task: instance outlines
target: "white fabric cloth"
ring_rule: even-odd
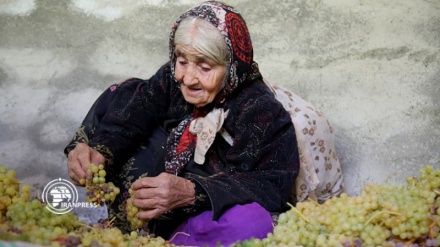
[[[216,134],[221,128],[224,122],[224,119],[228,116],[228,111],[225,112],[222,108],[216,108],[211,111],[204,117],[200,117],[195,119],[191,121],[190,125],[189,130],[192,134],[197,135],[197,141],[194,156],[194,161],[198,164],[204,164],[205,158],[206,153],[214,141]]]
[[[321,112],[308,102],[292,92],[279,86],[273,85],[270,81],[264,80],[266,84],[274,93],[277,99],[281,102],[292,118],[296,134],[300,159],[300,171],[291,194],[292,200],[301,201],[310,198],[320,202],[327,200],[334,196],[339,195],[343,190],[344,186],[343,177],[340,164],[334,142],[333,130],[329,122]]]

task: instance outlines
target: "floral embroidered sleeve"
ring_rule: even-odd
[[[89,145],[93,148],[107,149],[109,151],[102,154],[107,156],[106,158],[110,167],[113,163],[122,164],[131,157],[143,141],[147,139],[154,129],[164,122],[173,93],[176,93],[175,85],[170,85],[172,82],[168,65],[166,64],[152,77],[148,80],[144,80],[133,78],[126,81],[122,84],[123,89],[114,96],[108,107],[107,111],[103,116],[99,123],[91,140]]]
[[[194,180],[190,178],[187,178],[195,184],[195,201],[194,205],[187,207],[183,208],[184,212],[190,215],[195,215],[204,211],[211,210],[212,208],[211,201],[206,192],[200,184]]]
[[[154,76],[147,80],[132,78],[110,87],[99,97],[91,108],[69,144],[63,149],[66,156],[79,143],[85,143],[105,156],[107,165],[115,163],[122,164],[132,155],[140,144],[161,121],[163,122],[171,96],[176,93],[177,89],[176,85],[171,85],[169,65],[165,63]]]

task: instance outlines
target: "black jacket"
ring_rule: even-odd
[[[299,160],[295,133],[291,118],[260,78],[257,78],[235,90],[222,107],[230,112],[224,122],[223,127],[233,139],[233,145],[229,145],[221,135],[217,134],[214,142],[206,155],[205,165],[198,165],[191,160],[179,175],[195,182],[199,193],[204,194],[209,198],[195,207],[198,212],[209,209],[213,209],[213,219],[218,219],[223,211],[234,205],[257,202],[270,212],[284,212],[289,195],[299,170]],[[178,124],[180,120],[194,109],[184,99],[171,73],[169,65],[165,64],[155,75],[148,80],[132,78],[119,85],[111,87],[97,101],[88,114],[72,141],[65,149],[66,155],[79,142],[85,142],[99,151],[107,158],[107,169],[111,170],[111,174],[123,174],[123,166],[151,136],[155,129],[162,128],[168,132]],[[191,214],[196,212],[188,210]]]

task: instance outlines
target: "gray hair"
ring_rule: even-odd
[[[188,46],[205,55],[210,59],[219,65],[226,66],[226,71],[229,71],[230,54],[224,38],[223,36],[217,28],[206,20],[200,17],[190,16],[181,21],[175,33],[175,45],[181,45]]]

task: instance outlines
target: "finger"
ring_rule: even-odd
[[[69,176],[71,179],[74,185],[75,184],[77,186],[81,186],[81,187],[85,186],[85,184],[81,184],[80,180],[82,179],[80,178],[74,173],[70,171],[68,172]]]
[[[77,161],[75,165],[73,165],[72,170],[76,176],[78,182],[81,178],[86,178],[87,175],[85,170],[82,167],[80,163],[79,165],[79,161],[78,163]]]
[[[85,172],[82,168],[77,158],[76,150],[73,150],[69,153],[68,158],[68,169],[69,175],[73,181],[78,182],[81,178],[85,178],[86,177],[86,173]]]
[[[80,185],[83,186],[80,184],[80,180],[86,178],[85,175],[86,174],[81,170],[83,169],[76,169],[78,170],[73,171],[75,170],[69,170],[69,173],[68,171],[69,176],[73,182],[77,185]],[[78,175],[78,173],[83,174],[85,174],[83,175]],[[80,172],[78,171],[82,171],[82,173]]]
[[[86,185],[82,185],[78,182],[74,180],[72,180],[72,183],[76,186],[83,187]]]
[[[90,150],[87,150],[82,149],[78,150],[77,158],[79,163],[79,165],[82,169],[83,170],[89,166],[91,162],[90,157]]]
[[[79,180],[77,176],[72,170],[68,170],[68,174],[74,184],[78,184],[77,183],[79,184]]]
[[[97,164],[100,165],[98,164],[103,164],[105,163],[105,159],[103,155],[97,151],[93,149],[90,149],[91,153],[91,163]]]
[[[136,190],[134,190],[133,198],[138,199],[142,199],[161,198],[166,198],[168,195],[164,189],[162,188],[153,187],[147,188],[143,188]]]
[[[160,209],[152,209],[150,210],[142,210],[137,213],[136,216],[141,219],[151,219],[156,218],[165,212]]]
[[[159,199],[155,198],[144,199],[132,198],[132,202],[135,207],[145,210],[150,210],[156,208],[158,208],[161,204]]]
[[[131,188],[134,190],[138,190],[144,188],[153,188],[158,187],[156,182],[154,181],[157,180],[153,177],[145,177],[137,180],[132,184]]]

